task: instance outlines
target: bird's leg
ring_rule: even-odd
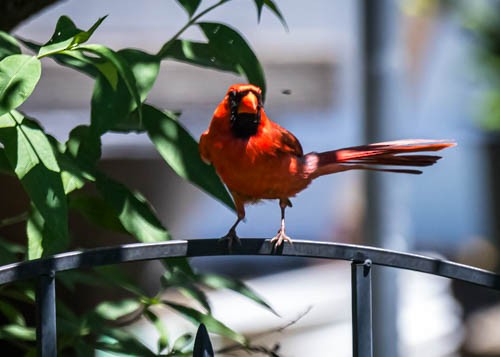
[[[225,236],[219,239],[219,243],[221,241],[227,241],[227,246],[230,247],[232,246],[233,242],[240,244],[240,239],[236,233],[236,226],[241,222],[241,218],[239,216],[238,218],[231,227]]]
[[[237,213],[237,219],[233,225],[232,225],[227,234],[219,239],[219,242],[226,242],[229,253],[232,247],[233,243],[238,243],[236,244],[241,245],[240,239],[237,235],[236,230],[237,225],[245,218],[245,213],[244,202],[237,193],[231,192],[234,200],[235,206]]]
[[[237,236],[236,229],[237,226],[243,218],[238,216],[236,222],[232,225],[227,234],[219,239],[219,242],[226,242],[227,244],[228,250],[231,250],[232,246],[234,242],[238,244],[238,245],[242,245],[241,244],[239,237]]]
[[[276,248],[280,246],[284,241],[289,242],[291,245],[292,241],[291,238],[286,235],[285,232],[285,210],[287,206],[292,206],[292,205],[289,199],[283,200],[280,199],[281,217],[281,225],[276,236],[271,239],[271,243],[274,243],[274,247]]]

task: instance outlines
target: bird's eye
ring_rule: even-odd
[[[237,99],[238,94],[237,92],[233,90],[234,91],[230,91],[228,95],[229,97],[229,103],[231,110],[235,111],[238,105],[238,97]]]

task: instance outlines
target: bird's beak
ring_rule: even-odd
[[[259,105],[259,101],[257,97],[254,93],[250,92],[244,96],[241,100],[238,106],[238,113],[244,113],[257,114]]]

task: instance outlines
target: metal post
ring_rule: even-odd
[[[372,261],[368,259],[363,262],[359,262],[353,261],[351,265],[352,315],[352,329],[353,357],[368,357],[373,356],[372,315],[371,265]]]
[[[55,273],[53,272],[47,275],[40,275],[37,284],[36,296],[37,318],[37,342],[38,356],[43,357],[50,357],[57,356],[56,316],[55,282]]]
[[[365,130],[364,134],[366,143],[389,140],[395,134],[398,124],[394,118],[406,118],[407,113],[403,113],[404,95],[401,85],[400,69],[395,65],[398,61],[398,43],[400,14],[395,0],[359,0],[360,10],[362,73],[362,98],[363,118]],[[365,184],[366,193],[365,234],[368,244],[378,247],[399,250],[405,250],[405,237],[406,207],[402,206],[401,192],[403,185],[398,180],[403,178],[377,173],[367,172]],[[374,355],[378,357],[398,357],[398,338],[397,319],[398,313],[397,270],[377,269],[373,282],[374,308],[374,333],[375,345]]]

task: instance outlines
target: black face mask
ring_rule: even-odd
[[[240,103],[242,98],[249,93],[249,91],[241,92],[233,91],[229,93],[229,101],[231,116],[230,120],[231,122],[231,129],[236,138],[248,138],[256,134],[261,120],[261,95],[257,93],[253,92],[258,99],[259,103],[258,104],[257,111],[255,114],[249,113],[238,113],[238,107]]]

